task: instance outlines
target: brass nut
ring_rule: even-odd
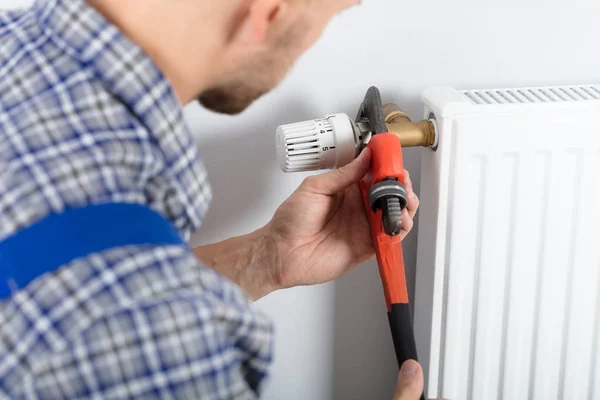
[[[385,121],[387,124],[394,123],[398,123],[403,121],[407,122],[411,122],[410,117],[400,109],[400,107],[393,103],[385,104],[383,108],[385,117]]]
[[[384,111],[386,123],[388,127],[388,131],[397,135],[399,138],[403,147],[429,147],[434,145],[435,141],[435,128],[431,122],[427,120],[412,122],[409,116],[401,110],[399,106],[389,103],[384,106]]]

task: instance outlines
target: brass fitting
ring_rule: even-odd
[[[389,103],[384,106],[385,121],[388,127],[389,132],[396,134],[400,139],[402,147],[429,147],[434,146],[436,137],[435,127],[432,122],[425,120],[416,122],[412,122],[410,118],[401,110],[399,106]]]

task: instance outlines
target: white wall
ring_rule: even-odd
[[[600,82],[600,54],[596,49],[600,32],[600,4],[595,0],[453,0],[421,0],[412,2],[393,0],[363,0],[363,4],[336,18],[320,42],[305,56],[282,86],[243,115],[235,118],[213,115],[193,105],[186,110],[210,172],[216,199],[205,225],[196,238],[196,243],[205,243],[248,232],[267,222],[276,208],[301,182],[303,175],[285,175],[279,171],[274,155],[273,134],[276,125],[337,112],[355,114],[367,88],[374,84],[381,88],[385,100],[399,103],[414,117],[421,117],[420,92],[428,86],[439,84],[467,88]],[[273,317],[277,328],[276,361],[266,399],[389,399],[396,377],[396,368],[376,264],[370,263],[335,283],[277,293],[259,302],[257,306]],[[414,280],[416,234],[412,234],[405,242],[407,264],[412,268],[409,280]],[[406,165],[419,185],[419,150],[406,150]],[[26,0],[0,0],[1,6],[24,5]]]

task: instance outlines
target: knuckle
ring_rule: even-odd
[[[338,169],[335,169],[328,173],[332,180],[336,181],[343,178],[348,172],[349,171],[348,166],[343,167]]]
[[[317,189],[319,185],[319,181],[317,177],[315,176],[309,176],[304,179],[301,185],[303,187],[307,189]]]
[[[412,202],[415,208],[418,208],[420,205],[420,200],[418,196],[417,195],[413,193],[413,195],[411,197]]]
[[[410,231],[413,228],[414,224],[413,218],[411,217],[409,213],[405,210],[403,213],[403,226],[406,231]]]
[[[411,231],[413,229],[414,225],[414,220],[413,222],[412,218],[408,218],[405,223],[405,227],[407,231]]]

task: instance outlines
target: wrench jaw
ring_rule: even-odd
[[[373,135],[381,133],[387,133],[388,130],[385,118],[384,109],[379,89],[376,87],[370,87],[368,90],[364,100],[360,107],[356,120],[356,124],[367,123]]]

